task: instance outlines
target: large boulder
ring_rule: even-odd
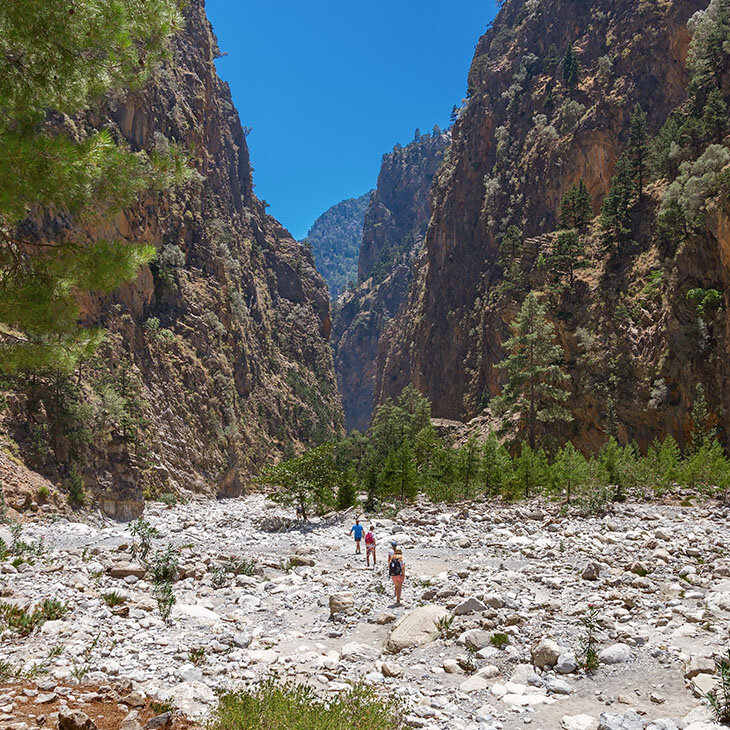
[[[350,592],[344,592],[330,595],[329,602],[330,615],[334,616],[341,613],[351,613],[354,609],[354,595]]]
[[[387,652],[396,653],[407,648],[423,645],[437,638],[439,634],[437,623],[441,618],[449,615],[448,611],[442,607],[434,605],[427,605],[415,609],[406,614],[396,622],[386,644]]]
[[[632,709],[622,715],[614,713],[602,713],[599,719],[598,730],[642,730],[644,726],[644,722],[640,716]]]
[[[539,668],[553,667],[557,664],[562,652],[558,644],[550,639],[544,638],[532,646],[531,653],[533,665]]]
[[[478,599],[474,597],[469,597],[456,606],[453,611],[454,615],[459,616],[465,615],[486,610],[486,605]]]
[[[83,712],[79,710],[71,710],[67,708],[59,710],[58,721],[58,730],[97,730],[95,723]]]
[[[600,651],[598,656],[600,663],[613,665],[614,664],[626,663],[631,660],[632,655],[630,647],[628,645],[621,643],[617,643]]]

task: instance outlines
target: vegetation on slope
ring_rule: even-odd
[[[333,206],[315,220],[302,243],[311,247],[317,269],[326,281],[330,292],[330,297],[333,301],[346,289],[354,285],[357,278],[357,263],[362,235],[365,212],[371,199],[371,191],[359,197],[345,200]]]

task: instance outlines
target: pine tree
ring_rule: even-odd
[[[691,449],[693,453],[699,452],[704,445],[715,439],[715,429],[709,425],[710,414],[704,389],[702,385],[698,383],[695,389],[695,395],[691,409],[692,427],[692,434]]]
[[[703,88],[712,84],[721,90],[723,77],[730,64],[727,49],[730,38],[730,0],[712,0],[706,11],[694,18],[692,24],[692,36],[687,59],[687,64],[692,76],[692,85]]]
[[[593,216],[593,200],[586,184],[584,180],[582,179],[570,186],[560,203],[560,224],[561,228],[576,228],[581,231],[590,223]]]
[[[604,236],[604,244],[607,248],[611,246],[619,248],[627,241],[631,233],[632,223],[632,209],[634,185],[630,161],[624,153],[617,162],[610,189],[604,200],[601,208],[600,223]]]
[[[529,499],[534,492],[535,488],[545,486],[549,480],[549,468],[547,458],[543,449],[535,449],[523,442],[520,453],[514,460],[514,468],[518,484],[522,486],[525,499]]]
[[[381,477],[381,493],[397,497],[402,502],[414,499],[418,491],[418,476],[415,465],[412,449],[408,443],[404,442],[398,449],[391,451],[386,460]]]
[[[582,179],[577,183],[573,184],[562,197],[561,202],[559,218],[561,228],[566,229],[584,229],[590,221],[593,213],[592,208],[592,198],[585,183]]]
[[[581,238],[575,230],[564,230],[559,232],[556,238],[553,249],[548,260],[549,268],[558,283],[566,276],[568,277],[568,284],[572,288],[574,284],[575,271],[586,266],[583,260],[585,248]]]
[[[718,144],[722,142],[728,121],[728,107],[719,89],[715,89],[708,95],[703,112],[703,122],[708,135],[712,135],[715,140]]]
[[[572,91],[577,88],[580,78],[580,65],[573,46],[572,43],[568,48],[563,59],[563,79],[568,89]]]
[[[618,441],[618,418],[613,397],[609,395],[606,399],[606,408],[604,421],[605,431],[608,436],[613,438]]]
[[[569,395],[566,384],[569,378],[561,369],[563,354],[562,347],[554,342],[554,326],[547,320],[545,307],[540,304],[535,293],[531,292],[525,300],[513,325],[514,334],[503,346],[511,353],[497,367],[507,373],[507,381],[500,395],[492,401],[493,412],[502,418],[503,429],[507,431],[515,420],[519,432],[527,432],[530,446],[534,449],[536,444],[538,429],[556,421],[571,421],[572,417],[564,405]]]
[[[19,225],[31,213],[36,220],[61,216],[77,220],[104,221],[148,189],[166,187],[191,174],[175,146],[136,154],[114,141],[108,131],[95,132],[80,140],[67,135],[59,123],[60,114],[77,115],[110,91],[140,86],[164,54],[169,36],[182,24],[176,0],[150,0],[142,4],[135,0],[76,0],[73,4],[54,2],[6,2],[0,4],[0,112],[0,369],[10,372],[45,369],[72,371],[79,359],[91,353],[101,340],[100,332],[78,327],[78,292],[108,292],[134,277],[140,265],[152,259],[154,248],[78,236],[57,225],[54,239],[48,240],[25,234]]]
[[[480,459],[479,448],[475,437],[471,436],[467,441],[458,451],[456,466],[457,475],[462,491],[464,498],[471,498],[472,488],[478,477]]]
[[[644,180],[646,161],[648,155],[647,132],[647,121],[646,114],[641,108],[637,103],[634,109],[630,121],[628,152],[640,202],[643,198]]]
[[[568,442],[557,454],[551,470],[552,474],[554,487],[561,491],[565,490],[567,503],[571,505],[575,491],[589,483],[591,474],[589,466],[584,456],[576,450],[572,443]]]
[[[511,225],[507,229],[500,242],[500,252],[499,263],[502,269],[505,280],[512,285],[519,288],[523,282],[523,278],[522,263],[521,259],[523,250],[523,239],[522,232],[516,225]]]
[[[505,481],[505,476],[509,469],[511,460],[509,454],[505,448],[500,445],[495,432],[490,432],[482,447],[482,452],[481,471],[485,494],[491,496],[499,493]]]
[[[669,116],[652,142],[649,158],[649,166],[653,175],[657,177],[664,177],[673,178],[676,174],[680,160],[681,115],[675,112]]]

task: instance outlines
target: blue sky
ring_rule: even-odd
[[[342,0],[207,0],[207,9],[222,51],[229,54],[217,62],[219,73],[229,84],[243,124],[253,127],[249,138],[257,195],[270,203],[270,212],[300,239],[317,216],[342,199],[358,196],[375,186],[382,154],[411,140],[416,126],[425,132],[435,125],[448,126],[451,109],[465,95],[467,72],[476,42],[496,13],[495,0],[414,1],[374,0],[365,3]]]

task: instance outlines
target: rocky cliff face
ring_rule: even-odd
[[[336,299],[349,285],[357,280],[357,265],[363,230],[364,216],[369,204],[372,191],[359,197],[345,200],[331,207],[315,220],[302,243],[311,247],[317,269],[326,281],[332,300]]]
[[[722,363],[727,354],[727,320],[722,312],[699,336],[697,312],[687,303],[687,292],[694,287],[720,290],[727,312],[727,231],[720,223],[686,239],[678,249],[667,250],[658,234],[657,211],[666,180],[657,180],[633,211],[632,245],[618,257],[604,254],[595,226],[587,236],[586,267],[570,294],[553,294],[541,265],[552,249],[561,195],[581,178],[590,191],[596,213],[608,189],[617,159],[627,145],[631,111],[638,102],[647,114],[650,137],[656,134],[671,112],[685,102],[687,83],[688,18],[707,5],[707,0],[678,0],[647,3],[507,0],[492,28],[478,42],[469,77],[469,98],[454,127],[451,150],[436,177],[425,253],[406,305],[384,333],[377,365],[375,403],[398,393],[409,381],[432,399],[435,416],[466,420],[479,413],[501,386],[501,374],[494,366],[506,355],[502,346],[526,288],[541,291],[558,328],[573,382],[573,424],[564,435],[589,448],[605,440],[605,407],[608,397],[615,401],[623,439],[637,438],[641,443],[668,432],[684,440],[695,384],[702,383],[713,396],[715,413],[728,412],[730,391]],[[499,242],[511,224],[521,230],[525,249],[519,265],[526,280],[523,290],[505,291],[503,268],[499,264]],[[563,76],[563,57],[572,44],[580,65],[580,81],[573,89]]]
[[[433,177],[441,162],[448,143],[448,135],[436,130],[431,134],[421,135],[406,147],[396,146],[392,152],[384,155],[376,188],[366,212],[358,265],[359,286],[341,295],[335,304],[333,343],[337,376],[348,430],[367,428],[372,414],[375,363],[379,339],[386,324],[395,314],[406,297],[412,277],[412,261],[423,246],[423,238],[430,214],[430,191]]]
[[[310,250],[296,242],[254,195],[246,138],[227,85],[216,74],[214,61],[219,51],[201,0],[186,3],[186,28],[174,41],[173,56],[145,91],[106,103],[101,110],[77,125],[80,134],[86,126],[106,127],[137,149],[152,149],[174,140],[190,150],[198,178],[184,187],[162,194],[150,194],[115,220],[108,233],[125,239],[153,243],[159,251],[158,260],[114,297],[83,301],[85,323],[102,325],[109,332],[100,353],[72,380],[59,379],[57,387],[28,388],[11,396],[4,424],[17,444],[17,454],[61,483],[85,484],[108,514],[128,519],[141,511],[144,496],[187,490],[232,494],[242,489],[249,474],[277,452],[318,442],[341,429],[341,414],[329,344],[330,310],[327,287],[316,271]]]

